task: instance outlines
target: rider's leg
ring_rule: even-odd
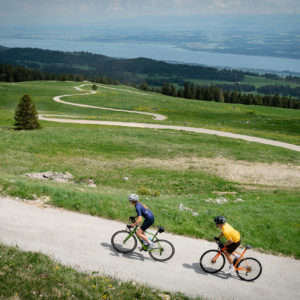
[[[240,241],[236,243],[232,243],[227,246],[227,251],[224,252],[225,256],[229,263],[229,267],[228,271],[224,272],[229,274],[232,273],[234,271],[233,260],[233,258],[231,254],[233,253],[240,244]]]
[[[139,227],[136,233],[139,238],[144,240],[145,241],[147,242],[145,243],[149,243],[149,241],[143,230],[140,228]]]
[[[232,265],[234,260],[233,256],[232,258],[232,254],[240,245],[240,241],[238,242],[229,244],[227,247],[227,251],[224,253],[230,265]]]
[[[154,218],[152,219],[145,219],[143,223],[139,229],[138,228],[137,233],[138,237],[144,240],[149,244],[149,241],[147,237],[144,232],[154,223]],[[150,244],[152,244],[151,241]]]
[[[233,259],[231,254],[226,251],[227,252],[224,252],[226,258],[230,265],[233,264]]]

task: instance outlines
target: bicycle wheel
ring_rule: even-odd
[[[154,242],[153,240],[154,246],[153,248],[148,250],[149,254],[154,260],[162,262],[171,259],[175,253],[175,249],[174,247],[169,241],[165,240],[155,240]]]
[[[244,258],[246,259],[242,259],[237,266],[236,274],[243,280],[248,281],[252,281],[256,279],[260,276],[262,271],[262,267],[260,263],[257,259],[253,258]]]
[[[118,252],[125,254],[134,251],[137,246],[137,240],[135,236],[134,235],[130,236],[132,234],[125,230],[124,230],[114,233],[111,239],[111,242],[114,249]]]
[[[219,271],[224,267],[225,263],[225,259],[224,254],[217,250],[208,250],[201,256],[200,261],[200,265],[203,270],[208,273],[215,273]]]

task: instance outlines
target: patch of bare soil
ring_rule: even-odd
[[[222,178],[235,182],[246,184],[255,184],[282,187],[300,187],[300,166],[296,166],[287,164],[274,163],[270,164],[266,163],[252,162],[231,160],[226,158],[201,158],[193,157],[189,158],[183,157],[175,157],[177,158],[164,160],[147,158],[143,159],[136,159],[134,163],[174,170],[178,170],[197,169],[203,172],[216,175]]]

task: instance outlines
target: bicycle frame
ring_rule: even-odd
[[[249,266],[248,264],[248,268],[242,267],[237,267],[238,263],[242,260],[243,258],[247,265],[247,261],[244,256],[244,255],[247,250],[247,248],[245,248],[243,252],[234,251],[233,253],[235,253],[239,255],[240,256],[237,260],[234,265],[234,268],[235,270],[248,271]],[[221,254],[221,253],[225,253],[227,249],[226,247],[222,247],[224,248],[220,248],[219,252],[216,255],[212,260],[213,263],[215,263],[217,259],[218,259]]]
[[[247,246],[242,253],[237,251],[232,252],[239,255],[239,257],[235,263],[234,264],[234,269],[236,270],[245,271],[249,271],[249,265],[247,264],[247,260],[245,259],[244,255],[248,248]],[[215,263],[217,259],[218,259],[221,254],[221,253],[225,253],[227,249],[227,247],[224,247],[222,241],[221,243],[220,239],[216,239],[216,241],[219,247],[219,251],[216,255],[212,260],[212,263]],[[242,258],[244,260],[248,266],[248,267],[247,268],[241,267],[237,267]]]
[[[127,227],[129,230],[131,234],[129,235],[128,236],[124,241],[124,244],[131,236],[135,235],[135,236],[140,243],[142,247],[141,249],[145,251],[154,251],[158,249],[148,249],[148,245],[145,245],[136,233],[136,232],[138,228],[138,226],[135,226],[131,231],[130,228]],[[160,231],[158,231],[154,234],[153,234],[149,232],[145,231],[146,234],[148,235],[152,235],[152,241],[155,241],[158,233]]]
[[[247,250],[247,246],[242,253],[238,252],[239,251],[234,251],[234,253],[236,253],[241,256],[239,257],[234,265],[234,269],[236,270],[245,271],[249,271],[249,266],[247,262],[247,259],[245,259],[244,255]],[[241,261],[241,258],[243,258],[245,262],[248,266],[248,267],[244,268],[246,267],[237,267],[239,262]]]

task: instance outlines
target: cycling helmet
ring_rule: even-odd
[[[137,194],[130,194],[128,198],[129,201],[131,202],[135,202],[139,201],[139,198]]]
[[[224,224],[226,222],[226,218],[223,216],[216,216],[214,219],[215,224],[217,225]]]

